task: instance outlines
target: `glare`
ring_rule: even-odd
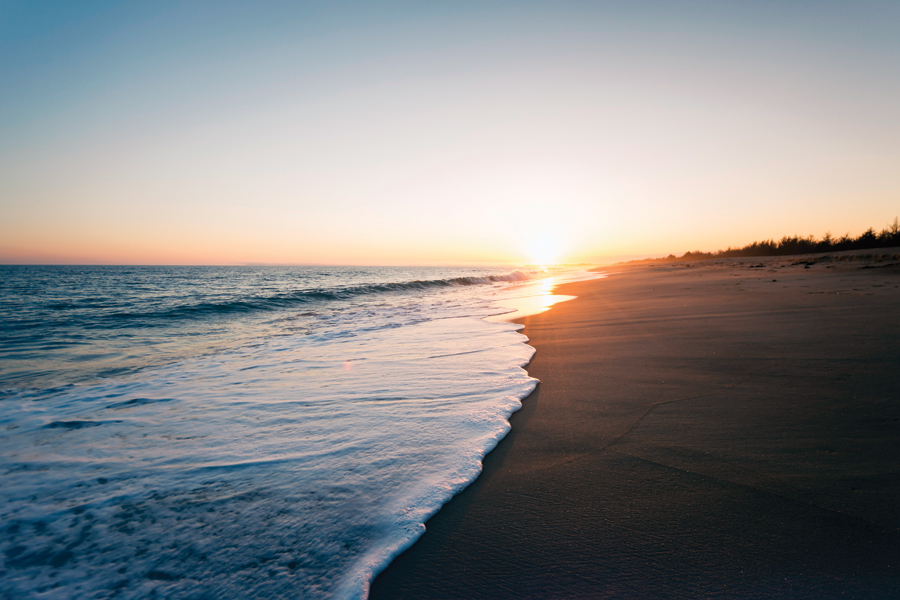
[[[554,289],[560,282],[557,277],[549,276],[536,281],[525,284],[517,288],[517,293],[500,301],[500,306],[511,310],[511,312],[488,317],[487,320],[497,322],[505,322],[541,313],[558,303],[573,299],[574,296],[554,294]]]
[[[534,237],[529,240],[527,250],[529,259],[535,264],[544,266],[558,264],[561,252],[561,244],[558,239],[544,235],[539,237]]]
[[[557,283],[556,278],[551,276],[552,277],[546,277],[542,279],[538,282],[539,295],[543,297],[548,297],[552,294],[553,290]]]

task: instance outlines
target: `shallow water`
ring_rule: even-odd
[[[479,472],[481,459],[509,429],[507,419],[536,384],[522,369],[533,353],[515,324],[487,322],[484,317],[507,310],[498,305],[544,274],[478,269],[3,267],[0,422],[0,508],[5,534],[0,541],[0,591],[12,597],[364,598],[371,577],[424,531],[423,522]]]

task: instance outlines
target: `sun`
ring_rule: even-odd
[[[526,249],[529,259],[535,264],[543,266],[558,264],[562,249],[562,245],[557,237],[542,235],[541,236],[533,237],[528,240]]]

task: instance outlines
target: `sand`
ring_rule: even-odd
[[[635,266],[612,269],[607,279],[565,285],[556,291],[579,297],[522,320],[537,352],[527,371],[542,382],[511,420],[513,430],[485,460],[483,475],[427,522],[427,533],[374,581],[370,596],[375,599],[584,598],[900,598],[900,269],[896,259],[818,260],[820,256]]]

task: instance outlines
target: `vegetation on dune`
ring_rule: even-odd
[[[819,239],[811,235],[807,237],[796,236],[785,236],[779,241],[768,240],[749,244],[740,248],[729,248],[715,252],[690,251],[677,258],[673,253],[666,257],[647,259],[633,262],[663,262],[693,260],[703,260],[715,258],[779,256],[842,251],[884,248],[900,246],[900,221],[896,216],[894,222],[877,234],[872,227],[853,239],[848,233],[836,238],[829,232]]]

